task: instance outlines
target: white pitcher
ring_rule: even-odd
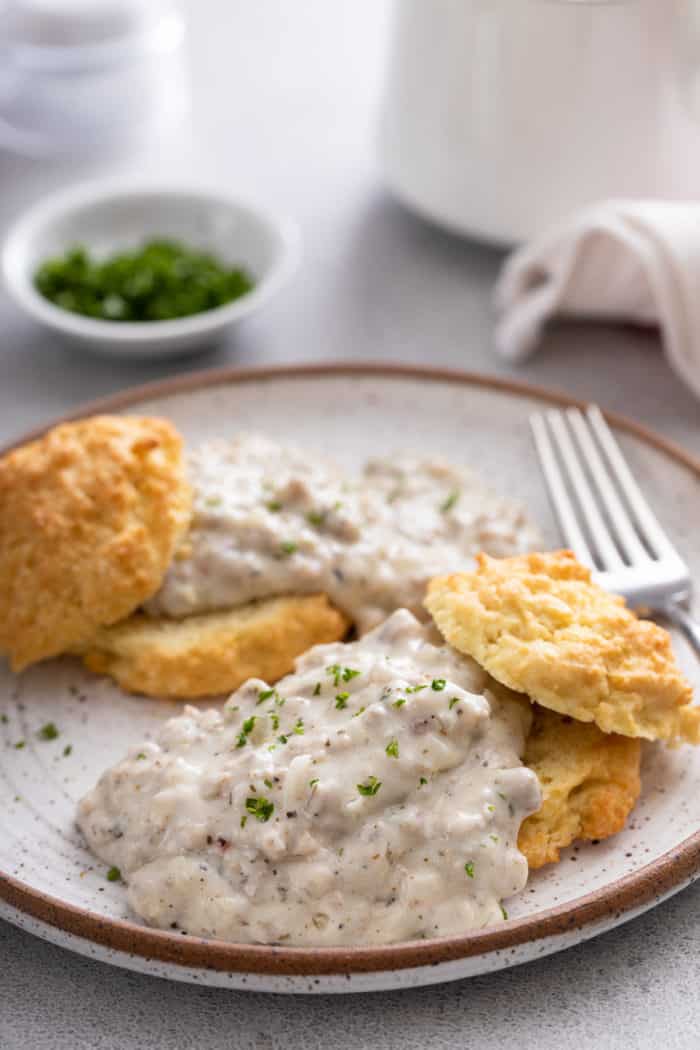
[[[696,105],[699,36],[698,0],[398,0],[380,130],[380,160],[389,187],[409,206],[455,231],[508,244],[531,236],[578,207],[606,197],[700,197],[700,122]]]

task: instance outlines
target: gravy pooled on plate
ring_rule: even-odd
[[[532,548],[535,535],[521,508],[494,495],[468,470],[437,460],[422,460],[404,456],[369,461],[359,478],[347,475],[322,458],[255,434],[203,445],[189,456],[189,473],[195,496],[195,511],[186,549],[171,565],[161,589],[147,605],[149,614],[176,617],[233,607],[255,599],[279,595],[323,592],[365,632],[402,606],[425,618],[422,603],[428,581],[434,576],[470,567],[479,550],[498,557],[523,552]]]
[[[520,761],[530,717],[528,707],[498,687],[472,660],[434,642],[435,634],[402,609],[358,642],[317,647],[298,660],[297,670],[274,687],[251,679],[228,700],[222,713],[188,708],[104,775],[79,806],[79,824],[93,852],[123,873],[133,911],[151,924],[209,938],[286,945],[366,945],[458,934],[502,920],[501,900],[523,889],[529,869],[516,844],[520,823],[541,804],[538,780]]]

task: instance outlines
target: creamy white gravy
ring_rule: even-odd
[[[147,604],[147,612],[175,617],[236,606],[249,600],[287,593],[326,592],[334,604],[348,614],[362,632],[403,606],[423,619],[422,600],[430,577],[469,567],[480,549],[497,557],[531,550],[536,537],[521,508],[494,495],[468,470],[437,460],[426,461],[404,456],[369,461],[359,478],[349,476],[321,458],[252,434],[232,441],[207,443],[190,455],[189,472],[195,495],[193,522],[184,554],[172,563],[159,593]]]
[[[358,642],[316,647],[299,660],[296,672],[272,687],[251,679],[228,700],[222,713],[189,707],[105,774],[79,805],[79,824],[91,849],[126,879],[131,907],[150,924],[211,938],[288,945],[374,944],[455,934],[502,920],[502,900],[524,888],[528,867],[516,844],[520,822],[541,804],[537,778],[519,762],[529,717],[528,708],[497,687],[473,661],[434,641],[437,636],[403,609]]]

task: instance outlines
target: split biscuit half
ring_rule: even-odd
[[[191,515],[191,493],[186,478],[181,438],[175,428],[163,419],[126,416],[99,416],[55,427],[39,439],[8,453],[0,461],[0,652],[7,655],[14,671],[86,644],[98,628],[123,620],[157,591],[180,540],[188,528]]]
[[[527,739],[523,761],[538,777],[542,793],[542,805],[539,811],[527,818],[520,827],[518,846],[532,870],[545,864],[559,861],[561,850],[577,840],[601,840],[621,831],[640,794],[641,743],[639,739],[604,733],[593,723],[582,723],[533,704],[533,722]]]
[[[272,683],[293,670],[295,659],[312,646],[338,641],[348,632],[349,620],[332,606],[324,594],[307,596],[272,598],[250,603],[228,611],[193,615],[181,621],[151,618],[139,613],[123,622],[97,632],[82,654],[86,666],[97,673],[110,675],[126,691],[161,698],[195,699],[232,692],[252,676]]]
[[[591,580],[591,574],[569,550],[499,559],[478,555],[476,571],[432,579],[425,603],[445,639],[459,651],[469,654],[498,681],[543,706],[582,722],[594,722],[603,732],[655,740],[700,743],[700,708],[692,705],[692,688],[676,664],[668,632],[653,622],[638,619],[622,599],[603,590]]]

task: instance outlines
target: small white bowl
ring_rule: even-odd
[[[68,342],[98,354],[147,358],[183,354],[213,346],[231,325],[256,311],[288,278],[298,264],[300,239],[296,226],[216,190],[174,185],[163,186],[109,181],[82,185],[46,198],[18,220],[9,231],[2,250],[2,269],[8,293],[26,313]],[[227,264],[244,266],[256,282],[252,291],[229,304],[183,318],[148,322],[118,322],[90,318],[62,309],[43,297],[34,286],[34,276],[41,263],[80,242],[99,258],[120,250],[132,249],[152,237],[168,237],[183,241],[188,246],[210,251]]]

